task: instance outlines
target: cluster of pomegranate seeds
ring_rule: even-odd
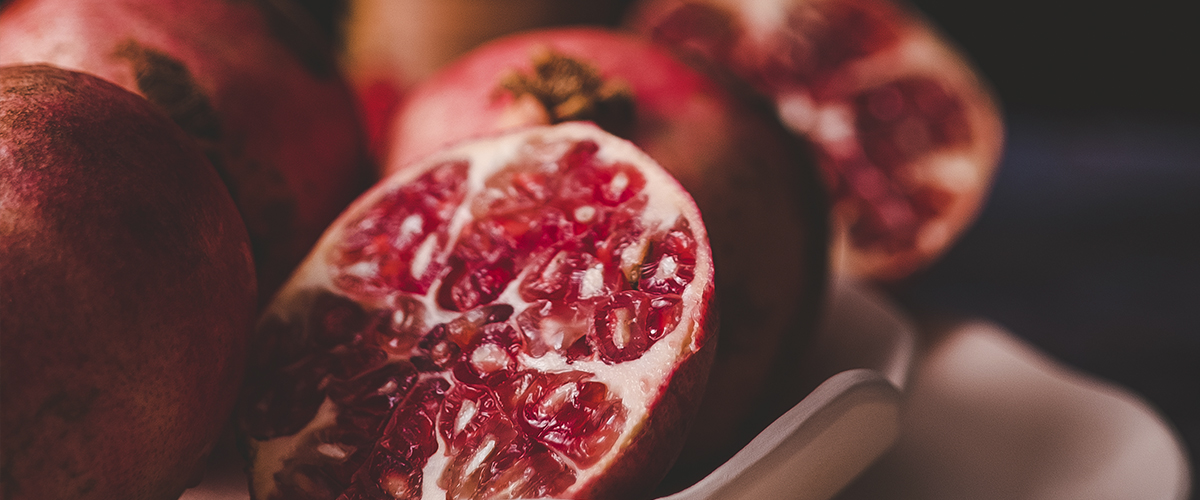
[[[698,241],[684,217],[658,228],[644,218],[648,197],[644,175],[632,165],[600,160],[597,143],[582,139],[558,154],[523,156],[484,181],[482,189],[471,192],[468,162],[446,162],[384,195],[346,226],[330,258],[331,290],[312,289],[302,293],[308,312],[296,318],[267,317],[260,325],[260,336],[300,338],[308,354],[293,360],[277,349],[269,381],[251,392],[244,421],[249,436],[259,441],[282,437],[298,441],[274,477],[274,499],[419,498],[431,484],[446,492],[446,499],[528,498],[558,495],[577,482],[576,471],[601,461],[625,430],[630,411],[606,383],[597,380],[595,369],[638,360],[681,322],[683,290],[694,280]],[[432,460],[439,464],[439,477],[424,477]],[[310,424],[320,430],[301,433]]]
[[[859,217],[849,229],[852,238],[859,246],[895,252],[917,245],[918,231],[927,221],[944,215],[955,194],[934,185],[908,185],[902,181],[908,173],[903,169],[921,156],[934,151],[966,147],[973,139],[961,102],[933,80],[910,78],[892,82],[860,92],[853,100],[859,148],[847,148],[840,158],[826,158],[825,163],[838,166],[837,179],[831,183],[836,197],[855,201]]]
[[[1001,137],[999,118],[989,95],[968,64],[920,18],[891,0],[768,0],[750,4],[727,0],[652,0],[635,22],[652,38],[727,69],[775,101],[780,116],[788,126],[812,140],[834,202],[835,214],[845,228],[853,271],[884,279],[900,278],[939,254],[968,222],[984,196],[990,174],[997,164]]]

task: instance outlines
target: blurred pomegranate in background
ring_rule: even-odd
[[[858,276],[887,281],[905,278],[941,255],[974,219],[989,191],[1002,148],[1004,124],[990,89],[960,52],[914,10],[888,0],[650,0],[634,6],[629,26],[708,68],[730,73],[772,99],[785,125],[814,143],[831,194],[836,228],[836,266]]]
[[[261,375],[253,379],[238,415],[250,443],[253,498],[295,500],[393,498],[625,498],[645,496],[671,464],[699,402],[715,347],[712,256],[699,211],[679,184],[635,146],[586,123],[568,123],[550,127],[537,127],[456,145],[381,181],[338,219],[269,307],[259,327],[253,364]]]
[[[233,194],[251,237],[263,302],[274,292],[338,213],[368,185],[372,174],[351,94],[338,75],[332,56],[315,35],[303,32],[282,13],[253,3],[211,0],[15,0],[0,13],[0,64],[42,62],[96,74],[142,95],[159,106],[200,144]]]
[[[588,120],[637,144],[674,176],[694,197],[708,228],[717,269],[717,301],[721,322],[721,341],[705,401],[693,433],[681,458],[681,467],[697,474],[713,469],[804,396],[795,385],[796,360],[811,335],[825,282],[828,211],[809,153],[774,120],[769,109],[755,109],[724,91],[719,85],[674,58],[668,51],[636,36],[592,27],[536,30],[503,37],[476,48],[411,90],[394,123],[385,169],[402,172],[413,161],[450,142],[512,128],[570,120]]]
[[[0,496],[7,499],[107,499],[172,500],[199,479],[205,460],[230,415],[243,374],[248,336],[256,314],[255,276],[247,234],[230,196],[206,158],[187,135],[145,99],[91,75],[39,65],[0,67],[0,315]]]
[[[337,47],[339,63],[355,91],[362,109],[373,150],[377,150],[386,136],[386,126],[397,105],[408,88],[431,75],[445,64],[474,47],[495,37],[533,28],[581,24],[616,26],[631,0],[603,0],[584,2],[565,2],[554,0],[400,0],[273,0],[280,6],[290,5],[311,14]]]

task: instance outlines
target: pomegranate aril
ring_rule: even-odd
[[[419,472],[429,458],[437,449],[435,426],[439,408],[446,392],[449,388],[449,383],[443,379],[433,378],[422,382],[391,416],[372,454],[371,460],[373,464],[380,465],[375,455],[381,455],[380,460],[390,462],[400,462]]]
[[[456,385],[446,393],[438,417],[438,431],[448,446],[449,455],[458,455],[471,435],[480,433],[481,426],[485,426],[494,418],[507,418],[492,392],[486,389],[463,385]]]
[[[647,200],[644,196],[639,196],[620,206],[612,214],[608,221],[607,237],[598,245],[596,256],[608,269],[622,280],[620,288],[631,288],[638,283],[641,273],[641,264],[645,256],[648,242],[642,237],[645,229],[637,214],[645,208]]]
[[[447,263],[451,270],[444,278],[438,292],[438,306],[453,311],[465,311],[494,301],[514,277],[516,242],[503,225],[491,219],[477,220],[464,230]]]
[[[616,433],[623,425],[626,411],[620,401],[611,395],[606,386],[600,382],[571,380],[581,378],[577,375],[558,381],[552,376],[546,377],[525,395],[523,404],[514,415],[523,429],[541,442],[571,458],[577,464],[583,466],[591,465],[615,443]]]
[[[617,206],[640,193],[645,185],[645,179],[633,166],[621,163],[605,165],[599,164],[595,157],[598,147],[596,143],[589,141],[581,141],[559,162],[567,170],[558,190],[558,199],[580,203],[591,203],[596,202],[609,207]]]
[[[575,483],[576,477],[573,470],[553,453],[541,446],[534,444],[519,454],[508,454],[502,464],[497,464],[497,473],[476,498],[498,499],[503,498],[540,498],[557,495]]]
[[[319,464],[331,479],[345,485],[350,484],[354,473],[364,464],[372,449],[375,441],[378,437],[378,433],[368,433],[356,428],[332,427],[314,433],[315,442],[310,444],[313,450],[314,462]]]
[[[318,346],[328,348],[336,345],[349,343],[357,334],[361,333],[366,325],[368,318],[366,313],[359,304],[343,296],[321,291],[315,298],[309,315],[310,334]]]
[[[454,212],[465,196],[466,173],[468,166],[465,162],[448,162],[433,169],[413,183],[397,189],[350,227],[350,234],[344,237],[337,258],[335,281],[341,289],[368,296],[384,295],[396,289],[413,293],[424,293],[440,271],[431,255],[444,245],[444,232]]]
[[[608,294],[617,283],[610,283],[611,273],[607,273],[604,264],[591,254],[575,251],[563,250],[556,253],[539,269],[529,274],[520,287],[521,297],[528,301],[543,299],[558,301],[584,299],[589,299]]]
[[[640,271],[639,290],[655,294],[680,294],[694,277],[695,255],[695,240],[685,221],[681,220],[681,224],[668,232],[658,240],[652,240],[649,251]]]
[[[274,373],[272,377],[251,386],[248,390],[247,410],[244,415],[243,424],[248,434],[259,440],[291,435],[301,430],[316,414],[325,397],[324,383],[329,373],[330,358],[327,354],[321,353],[308,356]]]
[[[370,346],[336,346],[330,352],[330,374],[332,378],[331,383],[341,380],[350,379],[380,367],[387,362],[388,356],[383,350]]]
[[[442,371],[452,367],[461,357],[461,349],[458,345],[446,338],[446,326],[442,324],[434,327],[417,345],[422,354],[415,356],[410,360],[420,372],[431,372]]]
[[[594,166],[596,161],[595,157],[599,149],[599,145],[595,142],[590,140],[585,140],[575,143],[569,150],[559,161],[564,170],[571,170]]]
[[[486,386],[493,386],[503,382],[510,377],[517,364],[516,357],[522,345],[514,327],[505,323],[494,323],[485,326],[479,338],[465,348],[463,362],[454,366],[453,371],[456,379],[466,384]]]
[[[418,373],[409,361],[396,361],[385,364],[381,363],[375,369],[358,375],[351,379],[331,379],[327,389],[329,397],[333,402],[343,406],[352,406],[359,405],[375,399],[386,401],[388,410],[406,396],[416,382]]]
[[[627,201],[641,193],[645,185],[645,179],[639,172],[630,165],[622,164],[616,164],[610,167],[599,169],[601,182],[597,187],[597,200],[608,206],[616,206]]]
[[[557,246],[573,248],[586,248],[594,243],[594,238],[584,225],[577,224],[566,215],[561,209],[554,206],[545,206],[536,211],[522,213],[499,219],[509,234],[513,236],[516,242],[514,247],[522,253]],[[523,267],[527,259],[518,259],[518,266]]]
[[[549,201],[553,195],[553,188],[550,177],[558,167],[536,163],[514,165],[492,176],[485,184],[485,190],[476,197],[471,206],[472,214],[478,217],[495,216],[502,217],[517,213],[535,210]]]
[[[651,338],[651,330],[656,328],[649,323],[651,310],[650,304],[653,297],[641,291],[630,290],[617,293],[605,304],[597,308],[594,317],[594,327],[591,335],[591,342],[603,361],[609,364],[619,363],[638,359],[662,336]]]
[[[858,133],[867,157],[887,171],[891,171],[917,157],[938,150],[969,145],[972,139],[969,125],[966,120],[964,104],[956,97],[951,95],[935,81],[927,79],[907,78],[864,91],[855,100]]]
[[[865,2],[814,2],[789,14],[788,23],[793,32],[807,36],[806,43],[812,44],[813,57],[808,61],[803,74],[809,78],[828,73],[849,61],[872,54],[898,42],[900,34],[895,27],[896,23],[886,17],[892,9],[881,10],[878,6],[871,7],[863,4],[883,4],[869,0]]]
[[[497,403],[489,395],[474,399],[463,399],[464,407],[471,408],[468,404],[480,406],[469,423],[462,422],[467,416],[456,415],[453,422],[442,421],[441,425],[455,425],[457,432],[449,449],[451,460],[439,479],[439,486],[447,490],[447,498],[489,498],[480,494],[487,486],[494,476],[526,451],[528,443],[516,429],[511,421],[499,411]]]
[[[525,353],[535,357],[541,357],[550,352],[562,353],[587,334],[591,323],[590,314],[593,307],[589,301],[563,302],[542,301],[534,302],[516,318],[525,347]]]
[[[486,325],[507,320],[513,314],[513,306],[506,304],[494,304],[467,311],[462,315],[446,324],[446,337],[460,346],[465,347],[475,340],[481,329]]]
[[[424,318],[425,314],[425,308],[420,302],[409,296],[401,294],[389,298],[390,309],[382,311],[378,314],[373,332],[375,336],[374,344],[390,354],[400,356],[410,355],[413,347],[417,344],[425,330]]]
[[[427,214],[432,215],[434,220],[441,221],[448,221],[462,202],[465,195],[465,187],[469,165],[467,161],[450,161],[436,167],[417,179],[405,189],[412,194],[424,209]],[[426,230],[432,230],[432,226],[428,226]]]
[[[954,195],[946,190],[930,186],[923,186],[910,193],[910,197],[913,208],[919,217],[933,217],[943,214],[950,207],[954,200]]]
[[[647,336],[652,341],[658,341],[677,326],[682,316],[682,299],[677,296],[661,296],[650,299],[650,308],[647,318]]]
[[[347,491],[347,495],[375,500],[392,498],[397,499],[418,499],[422,497],[422,486],[423,476],[422,467],[413,463],[405,457],[386,449],[376,448],[371,454],[367,462],[354,477],[354,483]]]

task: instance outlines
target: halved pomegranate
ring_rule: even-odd
[[[710,66],[727,70],[774,100],[779,116],[794,131],[815,143],[831,195],[836,225],[838,267],[860,276],[882,280],[901,280],[937,258],[972,223],[986,196],[1002,150],[1003,122],[991,91],[963,55],[915,11],[888,0],[649,0],[638,7],[630,22],[633,28]]]
[[[445,143],[509,128],[571,120],[590,120],[608,131],[627,138],[653,157],[687,189],[704,215],[717,268],[717,302],[721,320],[721,341],[700,415],[679,464],[699,477],[724,462],[772,421],[805,396],[794,384],[796,363],[812,331],[825,278],[828,212],[815,167],[806,151],[771,115],[770,109],[756,109],[730,95],[720,85],[675,58],[669,51],[642,38],[598,28],[566,28],[533,31],[501,38],[477,48],[412,90],[394,125],[387,170],[396,171]],[[565,272],[590,265],[576,256],[564,255],[553,261],[552,273]]]
[[[390,177],[363,195],[335,222],[268,309],[260,323],[255,352],[260,367],[245,395],[239,419],[250,444],[253,495],[259,499],[627,497],[646,495],[675,458],[702,393],[715,345],[712,314],[713,264],[705,227],[693,202],[676,181],[636,147],[587,123],[566,123],[467,142],[438,153]]]
[[[332,56],[268,6],[280,2],[235,2],[220,0],[15,0],[0,11],[0,64],[45,63],[95,74],[143,96],[161,108],[199,144],[218,171],[232,195],[249,231],[258,275],[260,298],[264,304],[303,258],[328,224],[366,187],[373,176],[351,94],[336,71]]]

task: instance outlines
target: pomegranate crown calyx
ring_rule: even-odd
[[[548,124],[556,124],[568,121],[591,121],[607,131],[622,137],[628,137],[635,120],[635,103],[632,90],[626,82],[615,78],[605,79],[596,67],[544,46],[532,56],[532,74],[513,70],[501,79],[499,91],[511,94],[518,103],[527,97],[532,97],[543,111]]]

